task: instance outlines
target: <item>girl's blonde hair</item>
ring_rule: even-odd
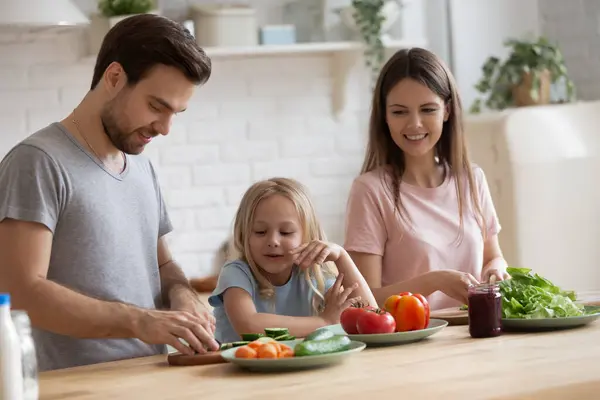
[[[260,296],[266,299],[272,299],[274,295],[274,287],[263,274],[260,268],[251,257],[249,242],[256,209],[261,200],[274,195],[284,196],[293,202],[296,208],[303,232],[303,243],[307,243],[313,240],[327,241],[326,236],[317,219],[315,210],[305,187],[294,179],[276,177],[254,183],[244,194],[235,217],[233,239],[233,246],[231,258],[242,260],[248,264],[259,286]],[[327,262],[320,265],[314,265],[305,271],[305,278],[319,300],[313,296],[313,310],[317,312],[323,303],[325,288],[325,276],[337,277],[337,270],[334,263]],[[316,288],[313,282],[313,278],[316,282]]]

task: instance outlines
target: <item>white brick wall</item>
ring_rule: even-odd
[[[190,277],[210,272],[213,254],[230,231],[235,211],[243,193],[253,181],[273,176],[287,176],[301,179],[310,189],[326,230],[332,240],[342,241],[343,212],[350,183],[360,166],[363,148],[361,116],[365,115],[364,110],[338,121],[331,114],[331,73],[329,56],[296,56],[214,59],[214,74],[206,86],[197,90],[186,112],[175,119],[170,135],[154,142],[146,151],[156,165],[175,228],[170,240],[174,252]],[[51,122],[62,119],[76,106],[88,89],[94,64],[88,59],[77,61],[81,55],[78,36],[61,35],[57,37],[23,43],[0,41],[0,125],[3,129],[0,139],[0,157],[22,138]]]
[[[596,0],[540,0],[539,8],[543,33],[553,40],[558,42],[564,55],[570,75],[576,85],[578,96],[581,100],[595,100],[600,98],[600,1]]]

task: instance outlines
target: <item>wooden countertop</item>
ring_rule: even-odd
[[[48,372],[40,374],[40,400],[119,400],[250,399],[306,399],[309,395],[321,399],[374,399],[376,395],[386,399],[480,399],[511,400],[600,399],[600,321],[588,326],[569,330],[539,333],[506,333],[498,338],[470,339],[466,326],[450,327],[424,341],[405,345],[382,348],[368,348],[340,365],[308,371],[268,374],[246,372],[231,364],[185,367],[169,367],[165,355]]]

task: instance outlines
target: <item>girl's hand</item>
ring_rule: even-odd
[[[290,252],[290,253],[294,258],[297,265],[302,269],[306,269],[316,264],[322,264],[323,262],[330,261],[334,262],[338,260],[345,250],[339,245],[318,240],[315,240],[308,243],[303,244]]]
[[[342,288],[343,275],[341,272],[336,279],[335,283],[331,287],[326,293],[324,297],[325,301],[324,309],[320,316],[326,321],[326,323],[331,325],[339,323],[340,316],[343,311],[354,303],[360,300],[360,296],[349,298],[350,294],[358,287],[358,282],[347,288]]]

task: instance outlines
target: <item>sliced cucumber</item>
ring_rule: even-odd
[[[243,341],[253,341],[261,337],[266,336],[262,333],[243,333],[240,335]]]
[[[304,341],[297,345],[294,350],[295,356],[299,357],[304,356],[310,356],[328,354],[349,350],[351,345],[351,340],[346,335],[337,335],[326,339]]]
[[[235,342],[225,343],[221,345],[220,350],[225,350],[246,345],[250,343],[250,341],[239,341]]]
[[[232,348],[233,348],[233,347],[232,343],[223,343],[222,345],[221,343],[220,350],[224,351],[222,350],[226,350]]]
[[[334,333],[330,330],[326,328],[320,328],[307,335],[305,339],[305,341],[320,340],[328,339],[333,337]]]
[[[285,341],[294,340],[295,338],[296,337],[288,334],[284,334],[286,335],[281,335],[277,337],[273,338],[277,341]]]
[[[286,328],[265,328],[265,332],[267,336],[273,338],[284,335],[289,335],[289,330]]]

